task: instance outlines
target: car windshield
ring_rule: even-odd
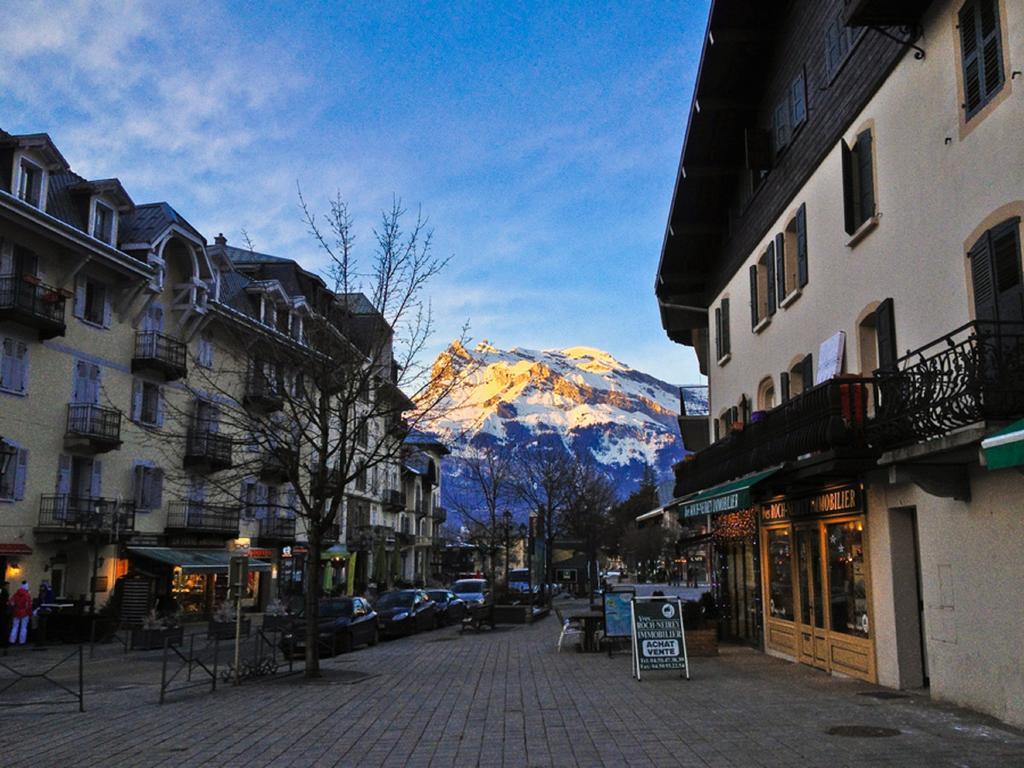
[[[319,614],[321,618],[328,618],[351,617],[353,610],[352,600],[332,600],[323,602],[319,605]]]
[[[486,582],[482,580],[461,580],[454,583],[451,590],[457,594],[478,593],[483,593],[486,589]]]
[[[377,605],[378,609],[401,608],[407,608],[413,606],[414,594],[410,592],[392,592],[383,594],[378,598]]]

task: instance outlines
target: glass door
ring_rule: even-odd
[[[828,637],[825,624],[824,607],[824,597],[822,585],[821,532],[820,526],[795,528],[795,538],[797,557],[796,562],[800,609],[798,613],[798,643],[800,659],[804,662],[824,669],[829,669]]]

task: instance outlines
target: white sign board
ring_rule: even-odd
[[[845,332],[840,331],[820,344],[818,356],[818,363],[814,384],[820,384],[841,374],[845,345]]]

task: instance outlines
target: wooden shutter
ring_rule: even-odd
[[[93,459],[92,464],[92,469],[90,489],[90,496],[94,498],[100,498],[102,495],[102,461],[98,459]]]
[[[892,298],[886,298],[875,311],[875,319],[878,353],[878,361],[879,369],[885,371],[895,371],[898,357],[894,316],[894,304]]]
[[[961,58],[963,77],[965,101],[963,106],[968,116],[972,115],[982,103],[982,77],[978,37],[977,10],[973,3],[968,3],[959,12],[959,26],[961,42]]]
[[[102,324],[104,328],[110,328],[112,321],[112,303],[110,295],[110,288],[104,285],[102,288],[103,314],[102,319]]]
[[[164,414],[165,410],[164,403],[164,391],[158,387],[156,389],[156,420],[155,422],[157,427],[162,427],[164,423]]]
[[[752,328],[756,327],[759,321],[758,277],[757,272],[757,265],[751,265],[749,269],[750,287],[751,326]]]
[[[3,340],[2,346],[0,346],[0,387],[7,389],[13,389],[14,375],[13,375],[14,353],[15,340],[8,338]]]
[[[806,87],[804,74],[802,71],[794,80],[790,89],[791,117],[793,131],[806,120],[807,114]]]
[[[854,204],[853,163],[852,153],[846,142],[842,141],[841,146],[844,213],[844,224],[847,234],[852,235],[856,230],[857,226],[856,222]]]
[[[767,315],[770,317],[774,315],[776,311],[776,293],[775,286],[776,282],[775,245],[774,241],[768,244],[768,248],[765,256],[766,282]]]
[[[778,233],[775,237],[774,243],[775,259],[775,290],[777,297],[777,301],[780,305],[786,295],[786,275],[785,252],[785,238],[783,233]]]
[[[813,358],[810,353],[801,360],[801,372],[803,392],[805,392],[814,386],[814,380],[815,374],[813,364]]]
[[[131,417],[133,421],[140,422],[142,413],[143,387],[143,382],[134,378],[132,386],[132,404]]]
[[[20,500],[24,498],[26,479],[27,478],[28,450],[20,447],[17,451],[16,462],[14,469],[13,496],[14,500]]]
[[[1019,239],[1020,219],[1015,217],[989,230],[991,260],[995,285],[998,320],[1006,322],[1024,322],[1024,288],[1021,271],[1021,252]]]
[[[133,499],[137,511],[148,511],[146,492],[146,466],[137,462],[133,468]]]
[[[1003,83],[1001,40],[999,21],[999,9],[997,0],[980,0],[976,3],[979,14],[979,37],[981,60],[981,69],[983,84],[983,98],[988,101],[1001,87]]]
[[[997,315],[995,283],[991,260],[989,242],[989,235],[987,231],[975,244],[969,253],[975,313],[975,319],[981,321],[993,321],[998,319]]]
[[[977,0],[968,3],[961,9],[958,20],[959,24],[964,91],[964,109],[968,118],[980,109],[1002,86],[1004,82],[998,0]]]
[[[806,223],[806,204],[801,204],[796,215],[796,250],[798,287],[802,288],[808,284],[809,271],[808,268],[808,249]]]
[[[784,403],[790,399],[790,380],[788,372],[780,372],[780,394],[781,402]]]
[[[875,205],[873,175],[872,144],[872,135],[869,129],[858,135],[855,152],[857,165],[857,172],[858,192],[857,201],[859,209],[859,215],[856,222],[858,226],[875,215]]]
[[[86,295],[86,285],[85,278],[78,275],[75,279],[75,289],[73,309],[73,315],[80,319],[84,318]]]
[[[717,307],[715,310],[715,341],[716,361],[722,359],[723,355],[722,346],[722,314],[721,307]]]
[[[730,325],[730,300],[727,298],[723,298],[721,303],[722,317],[723,356],[731,354]]]
[[[150,500],[153,510],[159,509],[162,505],[162,497],[164,478],[164,471],[159,468],[153,468],[150,473],[151,481],[151,493]]]
[[[55,490],[56,494],[61,495],[66,495],[70,494],[71,485],[72,463],[72,456],[63,454],[59,456],[57,476]]]

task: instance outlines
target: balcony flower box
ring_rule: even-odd
[[[22,280],[26,283],[36,286],[41,285],[41,280],[38,276],[30,274],[22,274]]]
[[[137,627],[132,629],[130,646],[132,650],[149,650],[162,649],[166,643],[173,645],[182,645],[184,628],[180,626],[172,627],[151,628]]]

